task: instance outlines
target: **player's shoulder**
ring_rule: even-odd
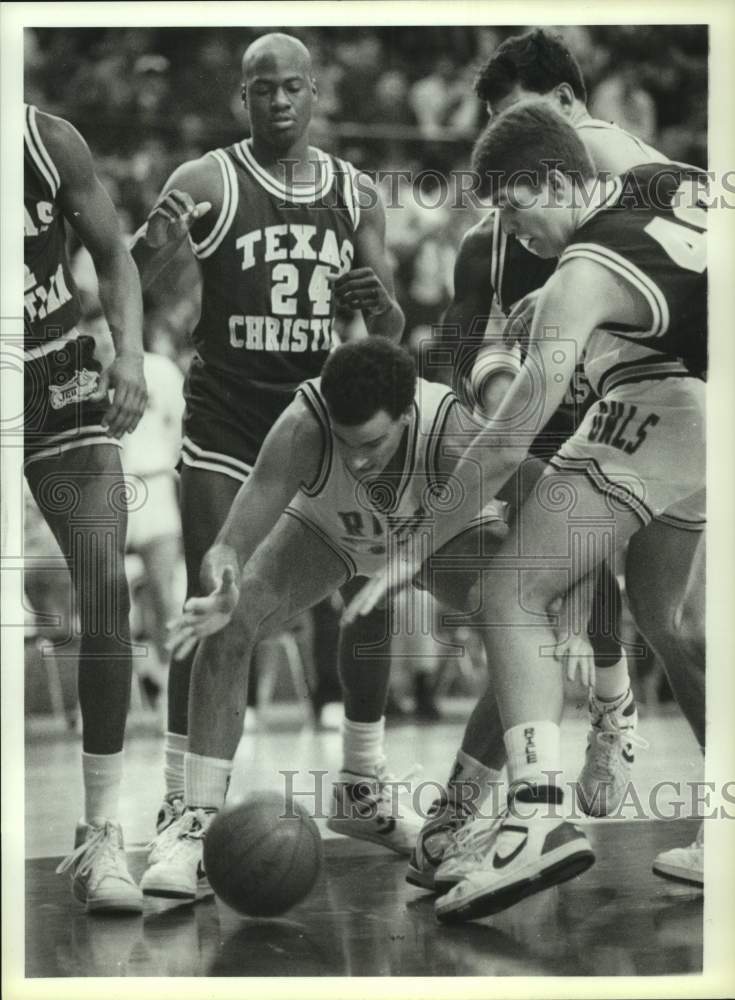
[[[76,176],[83,171],[92,169],[90,152],[86,142],[81,134],[71,122],[64,118],[42,110],[32,105],[26,105],[26,112],[29,122],[31,134],[37,135],[45,150],[61,176],[62,183],[71,170]]]
[[[221,151],[210,151],[199,157],[184,162],[175,169],[169,178],[165,186],[166,191],[174,189],[185,191],[196,201],[219,199],[222,191],[221,169],[218,163],[218,156]]]
[[[481,259],[486,262],[491,251],[496,225],[496,213],[494,209],[488,213],[481,220],[471,227],[463,234],[458,251],[463,260],[472,260]]]

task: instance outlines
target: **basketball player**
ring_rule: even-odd
[[[537,292],[557,268],[555,259],[542,259],[501,228],[499,212],[492,212],[464,236],[456,261],[454,299],[443,322],[449,336],[457,339],[455,373],[471,373],[472,400],[486,416],[492,416],[512,382],[520,360],[519,348],[508,350],[518,332],[530,325]],[[613,176],[647,162],[668,163],[667,157],[615,125],[593,119],[587,111],[584,78],[576,60],[559,35],[539,29],[504,40],[477,76],[476,91],[491,118],[523,100],[542,99],[576,128],[601,176]],[[602,566],[597,578],[588,633],[591,647],[572,636],[578,654],[594,663],[594,688],[589,691],[590,726],[585,761],[579,780],[581,809],[598,816],[616,811],[631,775],[637,717],[625,657],[618,640],[621,595],[614,573]],[[660,654],[682,658],[677,637],[668,626],[684,596],[679,581],[686,585],[700,534],[656,520],[631,543],[629,598],[639,612],[640,627]],[[496,767],[504,758],[500,747],[493,745],[494,692],[491,684],[469,720],[461,750],[451,769],[448,793],[457,803],[439,802],[422,830],[409,869],[408,881],[432,889],[433,873],[453,839],[453,833],[468,817],[470,800],[462,786],[472,781],[485,788],[497,778]],[[580,363],[559,410],[532,443],[528,453],[547,461],[569,437],[594,398]],[[485,329],[494,300],[509,320],[508,344],[484,345]],[[652,557],[675,568],[669,588],[650,588],[644,571]],[[532,487],[527,468],[521,493]],[[701,664],[689,677],[701,676]]]
[[[594,859],[583,832],[558,817],[564,795],[549,776],[560,771],[559,730],[564,691],[558,671],[550,670],[538,652],[553,636],[546,617],[548,608],[657,516],[685,531],[701,526],[704,473],[704,384],[699,376],[706,362],[705,210],[701,207],[701,173],[676,164],[649,164],[601,182],[578,133],[542,100],[513,107],[492,123],[476,146],[475,165],[481,177],[490,177],[503,228],[544,258],[560,256],[558,268],[544,287],[534,313],[528,357],[495,416],[454,473],[463,479],[466,462],[474,468],[484,447],[484,495],[495,495],[527,451],[518,434],[529,426],[528,405],[542,389],[540,423],[544,426],[557,408],[583,352],[586,374],[598,398],[570,439],[564,443],[519,513],[524,549],[537,564],[530,572],[496,570],[493,588],[483,595],[486,620],[509,624],[485,630],[489,661],[493,664],[508,761],[510,793],[507,807],[485,852],[435,907],[441,920],[465,920],[499,911],[526,895],[582,872]],[[694,720],[697,736],[703,731],[704,701],[689,689],[685,714]],[[702,640],[703,621],[694,634],[680,632],[679,641],[694,661]],[[453,535],[454,521],[463,517],[461,505],[435,532],[434,545]],[[677,673],[689,674],[681,659],[663,662],[676,691],[682,689]],[[578,535],[577,557],[570,559],[570,533]],[[497,559],[514,554],[502,543]],[[655,564],[648,571],[661,584]],[[570,501],[557,502],[565,490]]]
[[[418,380],[411,356],[384,338],[368,338],[340,346],[327,359],[321,379],[307,380],[267,436],[253,470],[240,489],[216,541],[203,560],[202,579],[208,596],[189,598],[173,635],[174,656],[185,656],[200,641],[194,662],[190,708],[190,750],[186,759],[185,813],[159,837],[152,862],[140,883],[146,894],[192,900],[202,891],[202,839],[214,813],[222,807],[241,733],[249,662],[256,642],[357,575],[368,576],[382,568],[395,548],[415,546],[443,503],[452,502],[451,470],[469,439],[456,398],[448,387]],[[493,501],[481,512],[476,512],[457,530],[462,545],[485,551],[506,534],[502,503]],[[440,598],[457,607],[465,607],[461,581],[452,578]],[[355,797],[353,809],[369,811],[372,797],[367,777]],[[396,823],[404,810],[394,801],[384,823]],[[334,815],[327,824],[337,830],[346,816]]]
[[[318,374],[334,343],[333,322],[336,305],[362,311],[369,334],[399,339],[404,317],[396,302],[384,245],[385,215],[374,187],[349,164],[309,145],[308,130],[317,91],[308,50],[296,38],[270,33],[252,43],[242,60],[242,94],[253,137],[184,164],[174,172],[132,251],[146,286],[171,258],[186,237],[201,267],[203,290],[201,317],[193,335],[196,351],[185,386],[186,405],[181,471],[182,520],[189,596],[199,593],[200,562],[222,525],[234,497],[251,472],[266,434],[290,402],[300,381]],[[345,696],[344,769],[334,793],[348,800],[356,778],[384,773],[383,715],[389,680],[390,658],[359,660],[352,652],[357,645],[378,643],[386,637],[384,614],[379,611],[341,634],[340,672]],[[191,658],[172,665],[169,683],[169,716],[165,750],[166,800],[157,824],[160,831],[177,813],[183,793]],[[375,837],[401,853],[409,853],[418,830],[366,822],[344,826],[344,832]],[[348,598],[360,586],[357,580],[344,596]]]
[[[58,869],[71,871],[73,895],[91,911],[142,911],[142,894],[128,872],[118,814],[125,726],[130,697],[131,667],[128,587],[124,569],[126,522],[125,489],[119,454],[121,436],[136,427],[146,404],[142,341],[142,307],[139,277],[124,243],[114,208],[96,174],[86,142],[69,122],[26,105],[24,140],[24,238],[25,284],[24,305],[25,477],[35,500],[65,556],[72,579],[81,626],[78,690],[83,727],[82,771],[84,788],[84,814],[76,829],[74,850]],[[91,255],[99,281],[101,302],[115,345],[115,361],[103,372],[95,359],[93,338],[79,334],[80,304],[66,254],[66,222],[72,226]]]

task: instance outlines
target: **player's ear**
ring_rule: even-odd
[[[571,86],[567,83],[561,83],[555,89],[555,94],[560,110],[563,115],[568,116],[573,109],[575,98],[574,92]]]
[[[316,78],[313,76],[311,76],[310,81],[311,90],[314,101],[318,101],[319,96]]]

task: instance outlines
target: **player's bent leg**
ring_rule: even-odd
[[[85,797],[84,818],[77,824],[74,849],[57,870],[71,872],[73,894],[91,912],[141,912],[142,894],[129,873],[117,811],[122,778],[124,733],[129,704],[132,669],[129,621],[130,600],[124,566],[126,522],[126,490],[117,447],[112,444],[93,444],[66,451],[57,456],[37,459],[29,463],[25,473],[34,498],[51,528],[68,563],[74,587],[81,628],[78,679],[79,700],[83,724],[83,749],[82,762]]]
[[[556,639],[546,610],[633,534],[641,524],[635,514],[610,501],[581,472],[545,475],[520,511],[518,545],[501,544],[492,588],[487,591],[478,625],[483,625],[489,663],[492,663],[508,761],[509,794],[507,811],[498,824],[491,845],[459,883],[437,901],[436,915],[445,922],[472,919],[500,911],[526,896],[580,874],[595,861],[584,833],[565,819],[563,790],[554,782],[561,770],[559,725],[563,706],[562,671],[552,658]]]
[[[660,520],[655,520],[631,540],[626,557],[626,593],[638,628],[661,661],[677,701],[691,727],[700,746],[705,747],[705,668],[704,645],[705,542],[704,533],[678,529]],[[666,586],[660,586],[665,578]]]
[[[211,893],[202,864],[203,839],[211,820],[224,803],[235,753],[242,735],[250,662],[255,644],[337,589],[349,572],[339,554],[301,522],[285,513],[248,562],[241,581],[240,601],[230,624],[221,632],[204,640],[197,649],[191,678],[189,716],[189,748],[185,760],[185,810],[154,842],[141,886],[145,894],[191,901]]]
[[[637,710],[630,684],[626,657],[619,640],[622,598],[614,567],[608,561],[598,568],[588,631],[588,635],[594,656],[595,684],[589,693],[588,706],[590,722],[584,763],[577,780],[577,800],[582,810],[588,814],[600,817],[612,814],[619,807],[630,781],[635,758],[635,747],[648,745],[636,736]]]
[[[626,564],[626,583],[631,607],[639,629],[661,660],[677,701],[689,723],[702,750],[705,742],[705,658],[704,647],[706,550],[704,532],[685,531],[657,519],[630,542]],[[653,872],[660,876],[699,885],[704,883],[704,847],[703,826],[692,845],[673,848],[659,853],[653,861]],[[655,585],[665,572],[666,588]]]
[[[469,856],[485,844],[486,818],[495,819],[498,784],[505,757],[503,734],[490,672],[487,686],[468,720],[461,746],[455,757],[444,790],[430,805],[409,862],[406,880],[414,886],[439,893],[446,891],[462,877],[462,869]],[[492,586],[492,559],[500,544],[510,534],[505,522],[489,522],[463,534],[446,545],[425,567],[422,582],[443,606],[447,624],[458,624],[457,612],[469,614],[481,606],[483,589]]]

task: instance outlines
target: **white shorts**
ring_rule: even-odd
[[[560,472],[583,472],[595,487],[634,511],[645,524],[656,518],[686,530],[703,530],[706,522],[705,503],[706,450],[705,443],[705,383],[695,377],[669,378],[618,385],[590,408],[577,430],[549,462]]]
[[[126,480],[129,486],[128,513],[127,549],[135,551],[162,537],[171,536],[179,537],[181,533],[181,520],[173,474],[167,471],[149,476],[126,475]]]

